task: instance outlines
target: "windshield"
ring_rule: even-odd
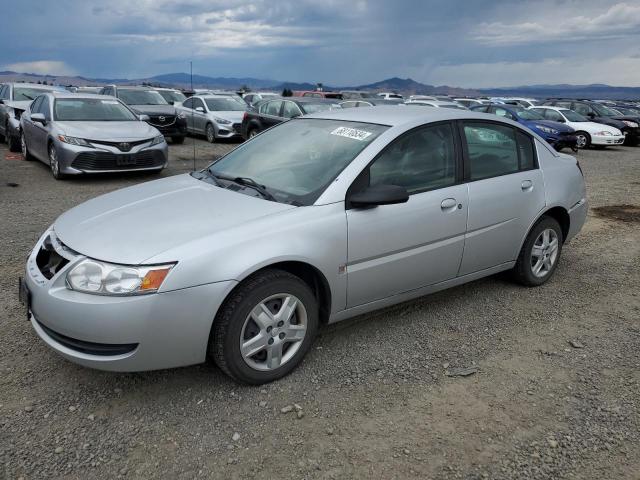
[[[540,113],[530,110],[523,108],[513,108],[513,110],[520,119],[527,120],[544,120],[544,117]]]
[[[125,103],[129,105],[167,105],[168,103],[158,92],[149,90],[136,90],[118,89],[118,97]]]
[[[35,99],[38,96],[50,90],[31,88],[14,88],[13,93],[13,101],[26,101]]]
[[[335,103],[306,103],[301,103],[301,104],[306,114],[309,114],[324,111],[332,110],[341,108],[339,104]]]
[[[370,143],[389,127],[366,123],[319,119],[303,119],[285,122],[265,131],[251,140],[241,145],[210,166],[208,171],[215,175],[233,178],[242,177],[249,178],[263,186],[279,201],[296,205],[311,205],[344,168]]]
[[[173,102],[181,103],[186,100],[186,96],[182,93],[178,91],[161,90],[157,91],[164,99],[168,103],[175,103]]]
[[[448,108],[455,109],[468,110],[465,106],[461,105],[451,104],[444,104],[440,106],[443,108]]]
[[[613,111],[607,107],[603,105],[593,103],[591,106],[596,112],[599,116],[617,116],[617,113]]]
[[[568,121],[573,122],[585,122],[589,121],[587,118],[571,110],[561,110],[561,113],[565,116]]]
[[[54,105],[54,119],[60,121],[138,121],[138,118],[127,108],[117,100],[70,98],[68,99],[56,99]]]
[[[621,112],[624,115],[638,116],[640,113],[638,110],[635,110],[631,108],[621,107],[616,107],[616,110]]]
[[[245,102],[236,100],[230,97],[220,97],[218,98],[206,98],[204,99],[210,111],[246,111],[248,107]]]

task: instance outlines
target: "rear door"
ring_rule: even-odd
[[[347,305],[353,307],[425,286],[441,282],[456,277],[462,256],[467,217],[467,187],[462,181],[461,156],[454,125],[448,122],[420,127],[404,134],[389,145],[359,176],[350,189],[349,195],[372,185],[398,185],[406,188],[410,195],[409,202],[362,209],[350,208],[347,201],[348,245],[348,282]]]
[[[280,99],[267,102],[267,104],[260,108],[262,124],[264,129],[265,129],[280,123],[285,119],[282,116],[282,111],[283,103]]]
[[[516,260],[523,240],[531,223],[545,206],[545,199],[543,178],[536,159],[534,141],[528,134],[516,127],[496,122],[470,120],[459,123],[465,156],[465,173],[469,194],[469,212],[463,259],[459,274],[463,275],[473,273]]]

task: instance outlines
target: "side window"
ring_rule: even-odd
[[[554,110],[548,109],[546,109],[544,113],[544,117],[549,120],[559,122],[564,122],[564,119],[562,115],[558,112]]]
[[[267,103],[265,112],[267,115],[276,116],[280,116],[280,111],[282,103],[282,101],[272,101]]]
[[[48,97],[44,96],[42,96],[42,101],[38,109],[38,113],[42,113],[45,117],[46,120],[51,120],[51,117],[49,105],[49,101]]]
[[[510,112],[503,108],[498,107],[494,107],[494,113],[498,116],[504,117],[512,120],[516,120]]]
[[[200,108],[204,109],[205,112],[206,110],[203,100],[199,98],[194,98],[193,101],[193,108],[195,109]]]
[[[289,101],[285,101],[284,104],[283,114],[282,116],[286,118],[293,118],[302,115],[302,112],[301,112],[299,107],[293,102]]]
[[[2,85],[4,86],[0,87],[0,99],[7,99],[7,97],[6,95],[8,87],[6,85]]]
[[[193,107],[193,98],[189,98],[183,102],[183,107],[192,109]]]
[[[374,106],[371,103],[364,101],[359,101],[357,104],[358,107],[367,107]]]
[[[384,150],[369,168],[369,185],[398,185],[406,188],[410,194],[432,189],[440,188],[455,184],[456,178],[456,153],[452,127],[449,123],[420,128],[410,132],[397,140]]]
[[[533,141],[528,135],[516,129],[516,135],[519,154],[519,166],[520,170],[529,170],[534,169],[536,165]]]
[[[40,106],[42,102],[43,97],[41,95],[34,100],[30,106],[31,113],[38,113],[39,111]]]
[[[105,87],[103,90],[103,95],[115,96],[115,92],[113,87]]]
[[[339,105],[343,108],[352,108],[357,106],[357,102],[353,101],[345,101],[347,102],[343,102]]]
[[[513,173],[519,171],[518,151],[514,129],[507,126],[478,122],[464,122],[464,133],[467,145],[469,161],[469,180],[476,180]]]

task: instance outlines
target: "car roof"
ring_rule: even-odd
[[[126,89],[131,90],[136,90],[151,91],[156,89],[150,87],[144,86],[132,86],[124,85],[122,86],[117,86],[116,88],[120,90]]]
[[[453,101],[432,100],[418,99],[414,99],[414,100],[407,102],[404,103],[407,104],[420,104],[438,106],[446,106],[453,105],[460,106],[460,104],[459,104],[452,100]]]
[[[77,93],[65,91],[47,92],[52,96],[57,99],[105,99],[114,100],[115,97],[108,95],[96,94],[81,92],[83,93]]]
[[[12,85],[15,89],[15,87],[19,87],[39,89],[54,91],[67,91],[64,87],[59,86],[45,85],[35,83],[23,82],[7,82],[6,85]]]

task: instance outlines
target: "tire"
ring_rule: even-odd
[[[24,134],[24,132],[21,132],[20,142],[21,144],[21,150],[23,157],[23,159],[27,161],[31,161],[35,159],[34,158],[30,153],[27,146],[26,141]]]
[[[591,144],[591,139],[590,135],[586,132],[582,131],[579,131],[575,133],[577,140],[576,146],[580,149],[584,148],[588,148]]]
[[[212,124],[208,123],[206,126],[205,130],[205,134],[206,138],[209,143],[215,143],[216,138],[215,135],[215,130]]]
[[[256,129],[249,129],[247,136],[249,140],[257,135],[258,135],[259,131]]]
[[[316,335],[319,319],[317,300],[308,285],[298,277],[280,270],[265,270],[247,279],[236,288],[224,302],[215,318],[208,346],[208,354],[223,371],[238,382],[254,385],[270,382],[283,377],[292,371],[301,361],[309,349]],[[254,339],[254,348],[242,354],[241,341],[247,342]],[[293,310],[281,308],[284,303],[295,306]],[[260,314],[250,315],[254,310]],[[279,362],[277,351],[281,352]],[[260,326],[256,320],[260,318]]]
[[[7,134],[7,141],[9,148],[10,152],[20,152],[21,150],[21,144],[20,137],[15,137],[8,134],[8,131]]]
[[[560,260],[563,242],[562,230],[557,220],[544,215],[531,229],[523,245],[512,273],[515,280],[522,285],[530,287],[539,286],[547,282],[553,275]]]
[[[57,151],[53,142],[50,142],[48,148],[48,155],[50,168],[53,176],[56,180],[61,180],[65,178],[64,174],[60,173],[58,160],[57,159]]]
[[[171,137],[172,144],[182,144],[184,143],[185,137],[183,136],[177,136],[175,137]]]

